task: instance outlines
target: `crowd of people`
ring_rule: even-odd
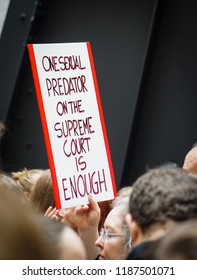
[[[88,204],[65,209],[56,209],[55,204],[51,174],[49,169],[25,169],[8,173],[1,170],[0,177],[0,260],[117,260],[149,260],[176,259],[180,260],[197,259],[197,149],[197,145],[194,145],[186,156],[182,166],[163,164],[145,171],[132,185],[121,188],[113,200],[97,202],[92,194],[88,195]],[[0,127],[0,133],[3,133],[4,126]]]

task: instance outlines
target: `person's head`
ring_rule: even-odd
[[[154,246],[152,250],[150,248],[149,257],[150,259],[159,260],[196,260],[197,258],[197,219],[193,219],[183,222],[176,226],[176,228],[171,231],[170,231],[162,238],[157,242],[156,246]]]
[[[30,200],[31,196],[31,194],[36,183],[39,178],[44,171],[45,170],[39,169],[30,169],[24,168],[23,170],[10,173],[12,177],[16,182],[22,189],[27,200]]]
[[[51,219],[47,217],[39,215],[35,216],[35,217],[40,229],[40,234],[45,240],[49,245],[49,248],[51,248],[51,254],[53,255],[53,259],[62,260],[85,260],[86,258],[86,253],[84,245],[82,241],[76,232],[67,225],[66,224],[61,222],[54,219]]]
[[[122,201],[122,198],[126,197],[129,198],[132,191],[132,187],[130,186],[126,186],[122,187],[122,188],[118,190],[116,198],[112,201],[112,207],[114,207],[118,205],[120,203],[121,205]]]
[[[21,186],[18,185],[15,181],[8,173],[4,172],[0,172],[0,188],[2,189],[6,189],[12,194],[17,197],[21,199],[21,201],[24,201],[24,194]]]
[[[34,209],[39,212],[44,213],[45,213],[49,206],[55,207],[55,201],[54,197],[53,186],[52,182],[51,173],[49,169],[43,171],[36,183],[33,189],[31,196],[31,204]]]
[[[47,245],[45,241],[40,234],[39,228],[35,222],[33,214],[27,206],[21,202],[20,198],[15,195],[6,188],[0,188],[0,249],[0,260],[36,260],[41,259],[43,260],[52,258],[48,244]]]
[[[126,197],[130,196],[130,194],[132,190],[132,186],[125,186],[121,188],[120,188],[117,193],[117,197]]]
[[[197,174],[197,144],[194,144],[193,146],[186,155],[184,159],[183,165],[183,169],[187,171],[188,172],[192,173]]]
[[[99,238],[96,240],[95,245],[100,249],[99,258],[101,260],[125,259],[131,249],[131,238],[130,234],[129,229],[125,220],[125,217],[128,212],[128,198],[122,198],[122,203],[112,209],[109,213],[104,223],[104,228],[101,229]]]
[[[159,238],[178,223],[189,219],[197,217],[197,185],[194,179],[191,178],[188,173],[181,168],[169,168],[165,169],[158,168],[150,170],[136,180],[133,185],[133,189],[130,196],[129,207],[129,213],[127,216],[127,220],[134,243],[134,245],[146,240],[153,240]]]

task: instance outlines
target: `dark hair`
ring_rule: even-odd
[[[158,222],[162,223],[169,219],[176,221],[183,221],[188,219],[197,217],[197,184],[193,178],[188,175],[188,173],[181,168],[158,168],[150,170],[136,180],[133,185],[133,189],[130,196],[129,211],[144,233],[152,224]]]

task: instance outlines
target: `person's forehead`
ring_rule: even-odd
[[[105,228],[106,227],[110,227],[114,228],[121,227],[122,225],[122,220],[120,215],[118,209],[112,209],[108,215],[104,223]]]

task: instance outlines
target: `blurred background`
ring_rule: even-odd
[[[185,154],[197,140],[197,131],[196,127],[197,111],[197,1],[187,0],[142,0],[102,1],[30,0],[0,0],[0,121],[6,124],[6,133],[1,144],[2,168],[7,171],[14,171],[24,168],[48,168],[48,163],[35,91],[27,49],[27,43],[46,43],[91,42],[98,82],[117,186],[118,189],[125,185],[129,185],[148,168],[168,161],[174,161],[182,165]]]

